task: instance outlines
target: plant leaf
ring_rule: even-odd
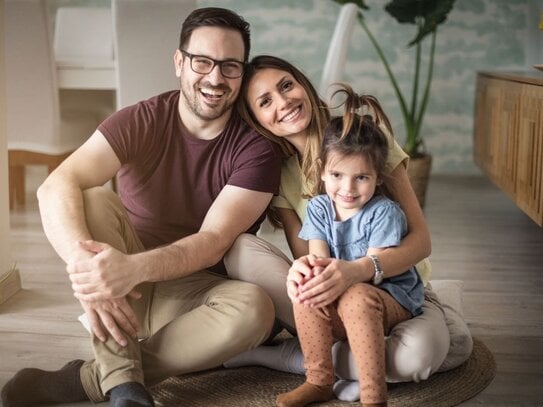
[[[393,0],[385,6],[385,10],[400,23],[418,24],[419,28],[416,37],[409,42],[408,46],[412,46],[420,42],[429,34],[436,30],[437,26],[445,22],[448,14],[452,10],[455,0]],[[418,23],[422,20],[422,24]]]

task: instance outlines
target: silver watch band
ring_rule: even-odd
[[[375,271],[372,279],[372,283],[375,285],[379,285],[383,281],[384,275],[383,271],[380,264],[378,257],[375,255],[369,255],[368,257],[370,258],[374,266]]]

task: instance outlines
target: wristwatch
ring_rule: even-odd
[[[375,271],[372,280],[373,285],[379,285],[383,281],[384,275],[383,271],[380,264],[378,257],[375,255],[369,255],[368,257],[370,258],[374,266]]]

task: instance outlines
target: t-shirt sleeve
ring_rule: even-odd
[[[270,141],[250,130],[251,134],[245,135],[246,139],[242,141],[238,147],[237,157],[234,162],[235,168],[228,180],[228,184],[255,191],[277,194],[279,188],[281,168],[281,157],[279,149]]]
[[[327,241],[326,213],[320,201],[316,198],[310,200],[307,207],[307,212],[303,222],[302,227],[299,233],[299,238],[306,240],[317,239]]]
[[[407,228],[405,216],[399,206],[393,202],[387,201],[377,207],[373,215],[371,223],[371,232],[368,241],[368,246],[375,248],[382,248],[398,246]]]
[[[152,113],[141,104],[136,104],[122,109],[114,113],[107,118],[99,125],[98,129],[104,136],[112,148],[122,164],[129,163],[149,151],[149,147],[147,135],[152,134],[156,134],[154,127],[155,120],[152,119]]]

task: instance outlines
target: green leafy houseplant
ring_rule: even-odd
[[[339,4],[353,3],[357,5],[359,9],[357,18],[381,60],[398,99],[405,126],[405,141],[403,148],[410,157],[415,158],[425,155],[424,139],[421,135],[421,128],[429,98],[433,73],[437,27],[446,21],[448,13],[452,10],[455,0],[393,0],[386,4],[384,9],[400,23],[414,24],[416,28],[416,36],[408,43],[408,47],[415,47],[415,57],[411,96],[410,101],[405,97],[392,70],[383,50],[366,23],[362,10],[369,10],[364,0],[332,0]],[[430,36],[429,54],[426,59],[427,65],[425,83],[421,81],[422,72],[421,68],[422,62],[423,40]]]

